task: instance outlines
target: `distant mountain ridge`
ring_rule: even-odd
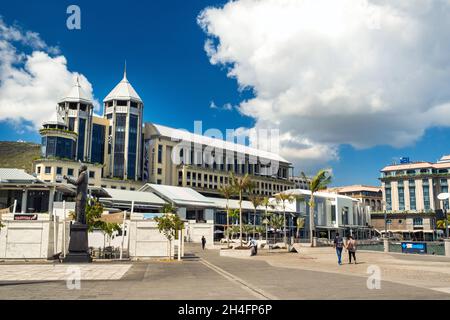
[[[0,141],[0,168],[12,168],[23,169],[30,174],[33,173],[33,161],[41,157],[40,150],[40,145],[35,143],[25,142],[16,142]]]

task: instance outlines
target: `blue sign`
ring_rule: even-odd
[[[410,162],[410,158],[408,157],[401,157],[400,160],[400,164],[409,164]]]
[[[426,254],[427,252],[427,244],[425,243],[418,243],[406,242],[402,242],[402,252],[408,254]]]

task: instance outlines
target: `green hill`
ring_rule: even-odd
[[[0,168],[14,168],[23,169],[27,171],[28,173],[32,173],[33,170],[32,161],[40,157],[40,146],[39,144],[24,142],[12,142],[0,141]]]

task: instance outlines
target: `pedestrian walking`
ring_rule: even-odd
[[[335,237],[333,246],[336,250],[336,252],[338,260],[338,264],[341,265],[342,265],[342,253],[344,246],[344,242],[342,237],[341,237],[338,232]]]
[[[251,247],[252,251],[252,256],[257,255],[257,243],[255,239],[251,238],[250,237],[249,246]]]
[[[356,240],[351,236],[349,236],[348,239],[346,247],[347,251],[348,249],[349,257],[349,264],[353,263],[352,262],[352,256],[355,263],[356,264],[357,264],[356,257],[356,248],[357,250]]]
[[[203,235],[201,240],[202,244],[202,249],[205,250],[206,243],[206,239]]]

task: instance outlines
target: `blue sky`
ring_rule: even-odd
[[[251,87],[241,91],[236,79],[227,77],[228,68],[211,64],[204,47],[208,34],[197,24],[197,15],[208,6],[223,6],[227,1],[192,0],[152,1],[76,1],[82,12],[82,30],[71,31],[66,28],[66,8],[73,2],[63,1],[43,1],[35,2],[18,0],[10,2],[3,1],[0,5],[0,13],[6,25],[17,25],[22,29],[37,32],[49,46],[57,46],[66,60],[69,71],[82,73],[93,86],[93,95],[100,102],[121,79],[125,59],[128,66],[128,78],[145,103],[145,120],[193,131],[193,121],[202,120],[204,128],[217,128],[224,131],[229,128],[252,127],[264,117],[255,118],[248,116],[248,108],[241,112],[209,108],[212,100],[219,107],[227,104],[236,105],[255,96]],[[443,155],[449,153],[450,129],[440,124],[426,126],[423,134],[410,139],[394,144],[402,147],[389,146],[391,141],[381,143],[372,141],[366,145],[359,140],[346,142],[345,137],[338,141],[321,139],[316,143],[332,147],[330,152],[336,152],[335,157],[319,156],[305,161],[306,171],[318,167],[332,167],[335,176],[333,185],[358,184],[378,184],[379,169],[403,156],[408,156],[414,160],[435,161]],[[39,135],[33,130],[23,129],[20,125],[3,120],[0,124],[0,140],[22,140],[39,142]],[[304,170],[301,160],[295,160],[297,170]],[[384,127],[380,127],[372,135],[383,134]],[[312,124],[316,126],[329,125],[325,122]],[[238,73],[237,79],[248,86]],[[216,22],[211,17],[211,25]],[[223,34],[214,34],[220,38]]]

